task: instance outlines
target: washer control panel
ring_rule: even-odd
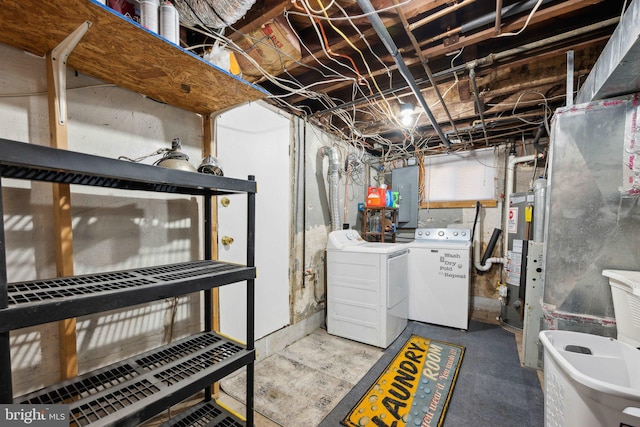
[[[414,237],[416,241],[422,241],[426,240],[435,241],[456,241],[465,242],[471,240],[471,229],[442,228],[416,228]]]

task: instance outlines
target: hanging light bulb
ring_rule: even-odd
[[[172,142],[172,148],[166,151],[163,157],[154,163],[155,165],[168,168],[193,172],[196,172],[196,168],[188,162],[189,158],[186,154],[181,152],[181,143],[179,138],[175,138]]]
[[[136,158],[131,158],[124,156],[117,157],[122,160],[125,160],[137,163],[150,157],[162,154],[163,157],[154,162],[154,165],[168,168],[193,172],[197,171],[195,167],[189,163],[189,157],[180,151],[182,148],[181,143],[179,138],[175,138],[172,142],[172,148],[161,148],[150,154]]]
[[[414,107],[413,104],[409,103],[402,103],[401,106],[400,114],[401,122],[403,126],[408,127],[412,125],[413,123],[413,118],[412,116],[414,111]]]

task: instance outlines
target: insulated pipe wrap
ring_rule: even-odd
[[[255,2],[255,0],[174,0],[173,3],[178,11],[181,23],[191,26],[203,26],[216,29],[222,29],[236,22],[245,15]]]

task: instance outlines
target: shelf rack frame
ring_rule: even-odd
[[[0,220],[0,403],[48,402],[61,403],[55,400],[38,400],[40,395],[59,395],[72,400],[72,409],[91,407],[92,399],[113,402],[116,394],[130,400],[124,390],[138,377],[161,379],[139,403],[128,405],[115,405],[120,410],[112,412],[101,410],[83,418],[79,425],[134,425],[185,399],[204,387],[206,403],[211,400],[210,384],[245,365],[247,370],[246,425],[253,425],[253,391],[255,353],[254,340],[255,276],[255,199],[257,188],[254,175],[243,180],[169,169],[4,139],[0,139],[0,184],[6,178],[121,189],[197,195],[203,196],[205,233],[204,246],[205,260],[105,273],[13,283],[7,281],[4,215]],[[200,345],[196,354],[178,358],[172,349],[179,349],[184,353],[181,341],[120,362],[114,367],[96,370],[28,395],[14,399],[12,388],[11,355],[9,336],[11,330],[42,323],[129,306],[198,291],[205,292],[205,334],[217,337],[226,345],[237,347],[237,351],[228,358],[218,361],[212,355],[219,350]],[[247,194],[247,262],[245,266],[212,260],[212,197],[224,194]],[[212,332],[213,309],[210,289],[243,280],[247,281],[247,344],[243,346]],[[115,387],[110,379],[96,388],[103,390],[97,396],[76,394],[68,389],[73,382],[100,382],[105,370],[121,368],[128,364],[139,366],[141,359],[157,354],[166,355],[166,360],[149,372],[139,372]],[[163,384],[179,371],[178,367],[187,363],[198,367],[177,384],[163,390]],[[164,375],[157,370],[171,367],[178,370]],[[2,189],[0,185],[0,209],[2,213]]]

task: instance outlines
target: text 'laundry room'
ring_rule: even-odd
[[[8,0],[0,6],[0,332],[0,426],[441,427],[640,427],[640,0],[330,0]]]

